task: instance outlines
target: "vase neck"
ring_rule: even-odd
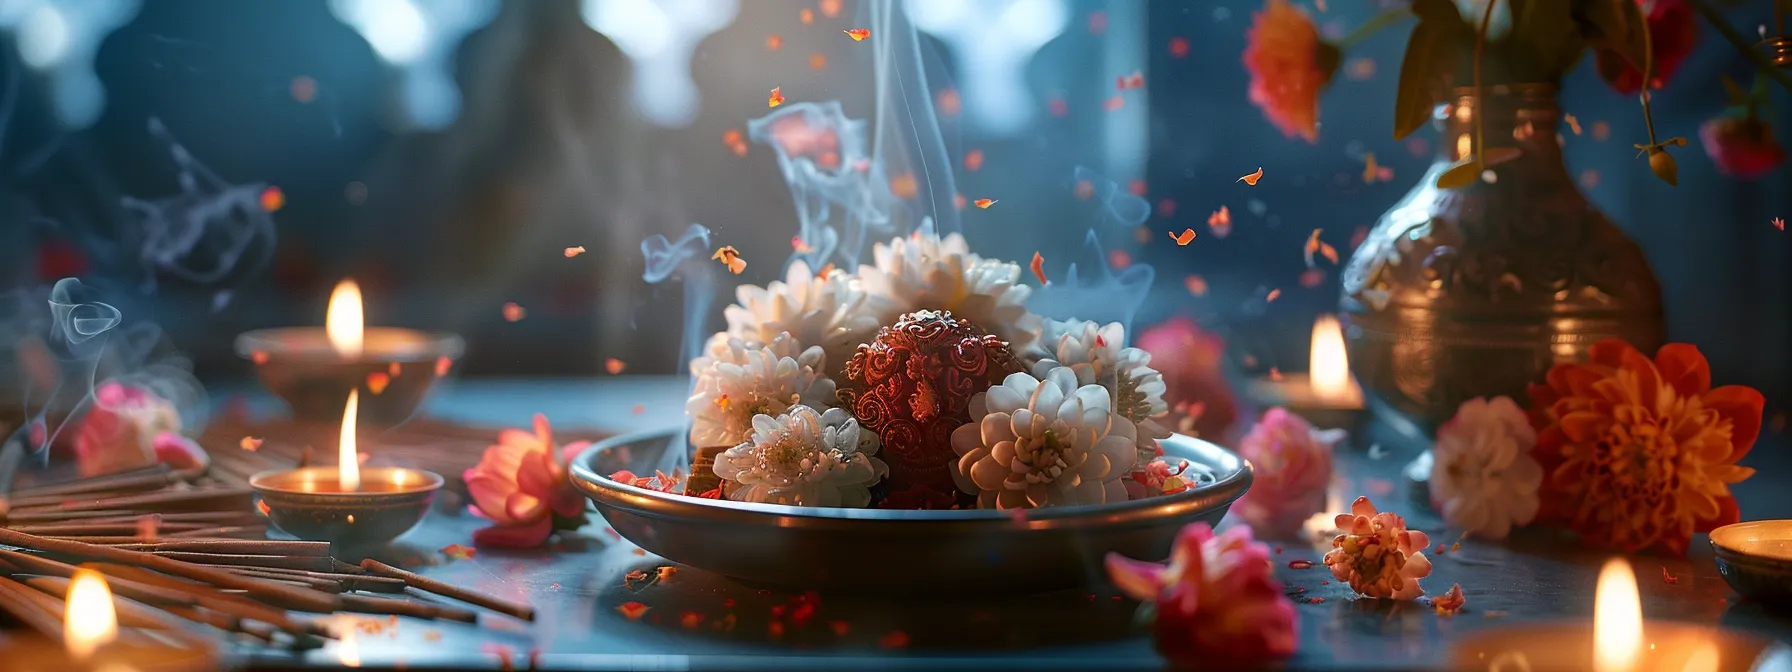
[[[1476,133],[1476,118],[1481,116],[1485,143],[1490,148],[1507,147],[1521,149],[1531,160],[1548,159],[1560,161],[1560,147],[1557,129],[1561,116],[1555,85],[1538,83],[1483,86],[1482,96],[1477,97],[1473,87],[1458,87],[1452,90],[1448,102],[1437,109],[1433,123],[1439,131],[1438,159],[1447,162],[1458,161],[1471,153]]]

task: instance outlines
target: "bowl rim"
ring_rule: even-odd
[[[251,489],[262,495],[293,496],[298,495],[328,499],[379,498],[397,498],[432,493],[441,489],[446,483],[445,477],[430,471],[403,467],[366,467],[361,469],[361,474],[406,471],[426,477],[420,484],[393,491],[347,492],[328,492],[306,491],[271,485],[265,481],[276,476],[296,471],[326,471],[332,475],[337,473],[335,467],[311,466],[286,469],[271,469],[253,473],[247,480]]]
[[[252,359],[255,352],[265,352],[287,361],[313,361],[326,360],[334,363],[357,364],[398,361],[423,361],[441,357],[457,358],[464,354],[465,342],[462,336],[449,332],[437,332],[393,326],[364,326],[364,334],[376,332],[410,332],[422,335],[422,343],[416,350],[384,354],[366,353],[354,358],[343,358],[330,349],[278,351],[269,347],[271,340],[280,335],[291,333],[324,333],[324,327],[291,326],[259,329],[242,332],[233,341],[234,348],[239,357]]]
[[[596,502],[655,517],[700,516],[743,523],[762,522],[769,517],[782,527],[893,525],[929,523],[999,524],[1010,525],[1023,519],[1029,528],[1079,527],[1096,522],[1105,525],[1148,524],[1166,517],[1195,513],[1231,503],[1244,494],[1254,479],[1254,467],[1239,454],[1211,442],[1177,433],[1164,440],[1184,452],[1193,452],[1220,462],[1234,461],[1236,466],[1213,483],[1170,495],[1114,503],[1025,509],[1024,519],[1011,511],[984,509],[920,510],[792,506],[700,498],[660,492],[611,480],[589,466],[598,455],[615,447],[656,439],[671,440],[685,430],[681,427],[626,433],[598,441],[579,453],[569,464],[573,484]]]
[[[1742,521],[1717,527],[1708,533],[1708,541],[1712,545],[1714,552],[1731,556],[1792,566],[1792,557],[1766,555],[1748,551],[1723,541],[1727,537],[1746,532],[1750,528],[1760,527],[1770,523],[1792,528],[1792,519],[1761,519],[1763,520]]]

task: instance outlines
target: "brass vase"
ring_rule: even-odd
[[[1624,339],[1650,354],[1664,341],[1659,286],[1640,248],[1583,197],[1566,169],[1557,132],[1560,114],[1553,84],[1485,86],[1485,100],[1477,100],[1471,88],[1456,88],[1449,104],[1439,107],[1434,123],[1439,132],[1437,160],[1415,188],[1381,218],[1351,258],[1342,276],[1342,306],[1352,368],[1379,413],[1411,432],[1428,435],[1468,398],[1508,394],[1523,405],[1527,384],[1541,380],[1553,363],[1581,358],[1592,343],[1611,336]],[[1453,163],[1472,152],[1475,116],[1483,115],[1486,146],[1520,149],[1518,156],[1492,167],[1474,184],[1454,190],[1438,190],[1435,180]]]

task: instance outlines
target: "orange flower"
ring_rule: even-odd
[[[1247,36],[1248,44],[1242,59],[1251,76],[1249,99],[1288,137],[1300,136],[1310,143],[1316,142],[1318,130],[1318,97],[1339,65],[1341,53],[1338,48],[1321,40],[1318,31],[1306,13],[1286,0],[1268,0],[1263,11],[1255,13],[1253,25]]]
[[[1587,362],[1557,364],[1547,373],[1547,384],[1531,386],[1533,424],[1540,431],[1535,455],[1548,474],[1543,487],[1539,522],[1574,528],[1588,544],[1625,552],[1659,548],[1678,554],[1687,550],[1692,534],[1739,521],[1739,511],[1728,486],[1750,477],[1755,470],[1735,464],[1751,449],[1760,431],[1765,397],[1747,386],[1711,387],[1709,366],[1703,355],[1689,343],[1662,346],[1653,361],[1622,340],[1606,339],[1593,345]]]

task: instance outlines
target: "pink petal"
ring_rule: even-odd
[[[515,485],[490,475],[469,470],[463,477],[475,505],[487,516],[500,523],[515,522],[508,518],[505,512],[505,502],[510,495],[515,492]]]
[[[533,416],[533,427],[535,435],[540,444],[545,447],[549,447],[553,446],[551,427],[548,420],[544,414],[538,413]]]
[[[184,470],[204,467],[209,461],[209,457],[203,448],[193,440],[174,432],[162,432],[155,437],[153,444],[156,461],[167,464],[172,468]]]
[[[557,491],[550,501],[550,505],[554,512],[561,516],[570,518],[578,516],[584,512],[585,498],[581,491],[574,487],[566,486]]]
[[[518,522],[532,522],[538,519],[547,519],[547,508],[544,500],[522,492],[517,492],[511,494],[505,501],[504,513],[512,520]]]
[[[1158,598],[1163,582],[1165,566],[1160,564],[1143,562],[1135,560],[1110,552],[1105,557],[1105,565],[1109,578],[1122,593],[1134,599],[1144,601],[1153,601]]]
[[[558,489],[564,484],[554,479],[554,467],[551,456],[546,453],[538,452],[526,455],[522,460],[517,475],[517,490],[539,498],[545,498]]]
[[[477,530],[472,534],[475,545],[511,548],[537,548],[545,542],[552,532],[551,520],[544,518],[534,524],[517,526],[495,525]]]
[[[1351,513],[1356,516],[1373,517],[1377,514],[1377,510],[1367,497],[1363,496],[1359,496],[1351,505]]]

